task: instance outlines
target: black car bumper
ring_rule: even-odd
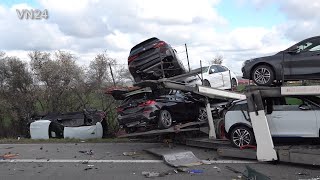
[[[154,112],[148,111],[144,111],[142,112],[126,115],[118,115],[118,121],[120,126],[127,127],[134,127],[145,126],[149,124],[150,123],[155,123],[157,119],[156,113]]]
[[[242,78],[246,79],[250,79],[250,71],[245,65],[244,68],[243,66],[241,70],[243,75]]]

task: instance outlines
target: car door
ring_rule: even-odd
[[[223,78],[222,73],[218,70],[217,65],[214,65],[210,66],[207,77],[208,81],[209,80],[211,87],[218,88],[223,88]]]
[[[269,121],[274,125],[276,130],[273,136],[284,137],[314,137],[318,134],[317,125],[317,119],[316,114],[311,104],[306,101],[302,98],[294,97],[286,97],[284,102],[280,104],[273,105],[273,110],[269,117]]]
[[[298,48],[296,52],[292,52],[287,55],[286,56],[285,61],[286,67],[289,67],[289,79],[300,79],[303,77],[308,76],[310,77],[314,75],[312,74],[320,73],[319,67],[320,65],[320,39],[318,38],[312,38],[314,39],[310,39],[303,41],[296,46]]]
[[[170,108],[171,110],[171,112],[176,113],[172,115],[176,118],[174,119],[179,121],[185,119],[186,119],[187,115],[187,109],[184,97],[182,94],[182,92],[178,90],[174,90],[172,96],[173,97],[176,104],[176,105]]]
[[[229,69],[226,67],[221,65],[217,65],[217,67],[222,76],[223,84],[224,89],[231,89],[231,85],[230,76]]]

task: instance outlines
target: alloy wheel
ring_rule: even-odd
[[[232,136],[232,140],[235,145],[239,147],[246,145],[250,145],[251,139],[252,138],[250,132],[248,130],[241,128],[239,128],[234,131]]]
[[[168,111],[164,110],[166,111],[162,111],[161,118],[161,120],[164,126],[165,125],[166,127],[170,127],[172,123],[172,119],[171,115]]]
[[[202,107],[200,107],[199,110],[198,120],[201,121],[207,121],[208,119],[206,108]]]
[[[254,73],[254,79],[257,83],[262,84],[266,84],[270,81],[271,73],[267,68],[262,67],[257,69],[256,70]]]

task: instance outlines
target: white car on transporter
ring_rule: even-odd
[[[320,98],[315,96],[286,96],[288,97],[268,98],[264,99],[266,115],[270,131],[272,137],[291,138],[319,138],[320,124]],[[227,110],[224,117],[225,121],[224,125],[225,125],[226,136],[231,142],[233,146],[238,147],[246,145],[251,145],[255,144],[254,134],[248,113],[247,100],[239,100],[232,103]]]
[[[238,81],[236,75],[226,67],[222,65],[218,64],[213,64],[213,65],[202,67],[202,74],[197,74],[199,75],[189,77],[184,80],[184,84],[185,83],[189,85],[197,85],[195,84],[207,86],[220,89],[232,89],[238,85]],[[192,71],[196,71],[200,69],[199,67],[198,69]],[[203,78],[203,81],[200,79]]]

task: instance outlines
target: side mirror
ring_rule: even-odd
[[[303,104],[299,106],[299,109],[304,110],[311,110],[310,106],[307,105],[307,104]]]

